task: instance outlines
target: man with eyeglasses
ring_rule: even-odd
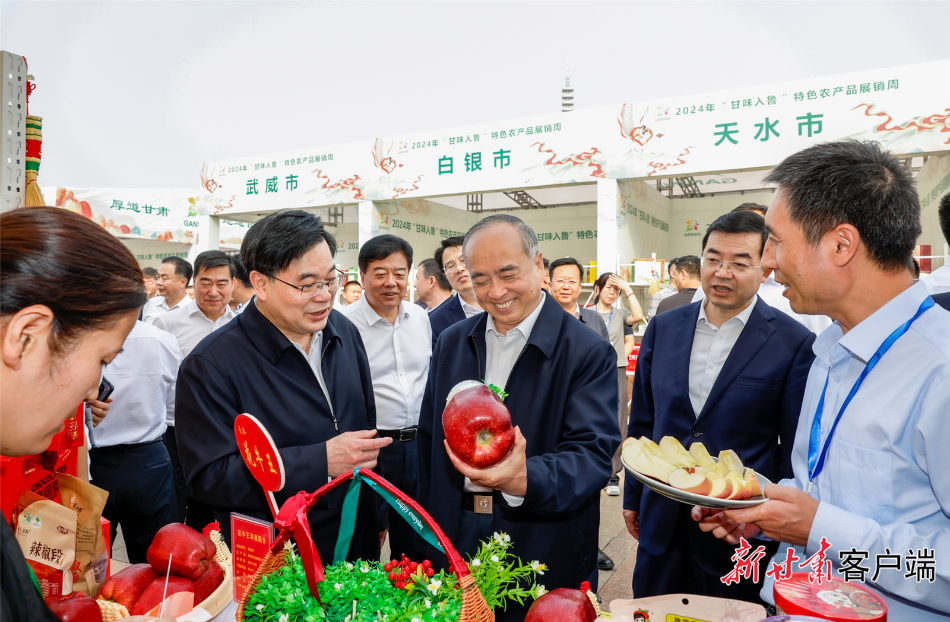
[[[354,467],[375,468],[380,449],[392,443],[392,438],[376,438],[376,408],[368,359],[358,329],[331,306],[344,276],[333,264],[336,242],[315,215],[301,210],[283,210],[270,214],[250,228],[242,244],[241,255],[256,296],[239,316],[201,341],[183,361],[179,374],[176,398],[179,452],[190,495],[211,505],[227,541],[230,537],[230,512],[237,512],[273,521],[264,492],[245,465],[235,441],[233,425],[237,414],[249,413],[261,421],[281,453],[285,476],[285,488],[275,494],[278,506],[299,491],[313,491]],[[328,493],[308,515],[314,541],[322,559],[333,559],[346,489],[342,486]],[[379,559],[380,547],[375,495],[364,486],[359,495],[355,532],[345,559]]]
[[[581,291],[581,280],[583,276],[583,268],[575,258],[567,257],[552,261],[549,270],[551,293],[564,310],[590,328],[609,342],[610,338],[606,325],[595,310],[581,307],[578,302]],[[610,566],[614,566],[611,561]]]
[[[427,313],[419,306],[405,301],[413,252],[411,247],[404,239],[388,234],[374,237],[360,247],[358,263],[365,296],[341,311],[358,329],[368,356],[376,405],[379,436],[393,439],[393,444],[380,450],[377,472],[412,498],[416,498],[419,464],[416,436],[421,405],[429,369],[431,332]],[[389,528],[392,557],[399,560],[404,553],[408,558],[419,559],[414,545],[415,531],[396,510],[385,504],[380,509],[380,541],[384,539],[384,531]]]
[[[762,280],[761,257],[768,236],[763,219],[750,211],[723,214],[710,225],[704,237],[700,273],[706,299],[659,314],[649,323],[640,348],[633,385],[628,437],[646,437],[658,442],[665,436],[675,437],[687,448],[694,442],[702,442],[713,457],[723,450],[734,449],[745,465],[773,481],[791,473],[791,452],[808,372],[814,357],[811,346],[816,336],[787,315],[773,309],[755,294]],[[720,581],[734,566],[735,547],[704,535],[690,516],[690,506],[662,497],[633,478],[626,478],[623,513],[628,530],[639,542],[633,581],[634,598],[684,592],[759,603],[758,593],[767,567],[759,560],[759,583],[746,580],[728,586]],[[778,544],[768,543],[768,559]]]
[[[462,252],[463,236],[456,236],[443,240],[440,248],[436,250],[435,259],[457,295],[443,303],[429,317],[432,330],[432,343],[433,349],[441,332],[458,322],[482,312],[482,309],[475,295],[472,283]]]

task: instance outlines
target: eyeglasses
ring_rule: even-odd
[[[575,287],[579,285],[579,281],[575,280],[567,280],[559,279],[552,283],[557,287],[562,287],[566,285],[571,287]]]
[[[444,264],[443,272],[447,273],[466,266],[466,264],[463,257],[459,257],[456,261],[454,261]]]
[[[294,285],[275,276],[270,277],[285,284],[299,291],[302,298],[312,298],[319,294],[323,291],[323,287],[326,286],[328,291],[332,293],[337,291],[341,286],[346,273],[336,270],[338,274],[336,278],[325,281],[319,281],[301,286]]]
[[[725,262],[720,259],[702,256],[700,259],[702,268],[716,272],[724,267],[727,272],[734,274],[743,274],[747,273],[751,270],[761,268],[761,266],[752,266],[748,264],[740,262]]]

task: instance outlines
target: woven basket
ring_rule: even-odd
[[[462,604],[459,622],[494,622],[495,617],[477,586],[466,563],[431,516],[412,499],[374,472],[356,470],[361,478],[371,480],[414,511],[428,526],[436,536],[457,576],[462,594]],[[244,622],[243,612],[251,596],[260,584],[262,577],[283,567],[286,563],[286,551],[281,548],[283,544],[293,533],[292,528],[283,520],[285,512],[282,508],[275,526],[279,527],[280,533],[271,549],[265,556],[240,600],[236,618],[237,622]],[[306,497],[305,503],[297,511],[296,517],[306,520],[306,513],[325,493],[354,478],[354,472],[351,471],[340,476]],[[298,549],[302,545],[298,541]]]

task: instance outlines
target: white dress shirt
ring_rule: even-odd
[[[950,465],[950,429],[950,313],[936,305],[924,312],[878,361],[842,415],[828,448],[824,470],[815,478],[811,496],[820,501],[805,547],[794,547],[802,562],[819,550],[823,537],[831,544],[825,555],[840,578],[841,551],[868,551],[870,555],[859,565],[869,569],[868,582],[887,602],[889,619],[918,622],[945,620],[950,612]],[[825,443],[838,411],[870,359],[893,331],[914,316],[928,292],[920,282],[898,295],[846,334],[836,322],[812,344],[816,357],[809,373],[792,454],[793,478],[779,483],[806,491],[809,478],[808,461],[810,430],[826,380],[828,384],[820,424],[820,447]],[[906,577],[901,570],[883,569],[872,584],[875,556],[886,552],[903,555],[906,571],[908,550],[936,552],[933,581]],[[760,596],[769,603],[773,600],[773,578],[766,576]],[[788,545],[782,543],[773,562],[785,561]],[[932,613],[919,607],[928,607],[944,614]]]
[[[225,305],[225,313],[216,320],[210,319],[203,313],[194,300],[190,300],[186,304],[154,319],[153,325],[175,335],[184,356],[188,356],[193,349],[207,336],[233,319],[234,314],[229,305]]]
[[[467,319],[479,313],[483,312],[483,309],[478,308],[467,303],[460,295],[459,298],[463,312],[464,312]]]
[[[936,294],[950,292],[950,263],[949,263],[927,275],[922,276],[921,280],[924,282],[927,289],[930,294]]]
[[[156,439],[166,431],[166,420],[174,421],[175,387],[179,366],[183,357],[174,336],[151,325],[138,320],[124,343],[121,351],[112,362],[103,368],[103,375],[115,386],[108,414],[94,430],[96,446],[100,447],[147,442]]]
[[[546,294],[542,291],[541,300],[535,309],[517,326],[508,330],[506,334],[502,334],[496,331],[493,317],[489,314],[487,318],[486,335],[486,369],[484,382],[505,389],[510,373],[519,356],[524,349],[545,302]],[[492,489],[473,485],[469,479],[465,478],[463,489],[472,492],[490,492]],[[510,506],[515,507],[520,506],[523,502],[523,497],[512,496],[502,493],[504,498]]]
[[[331,415],[334,415],[333,404],[323,375],[322,366],[322,330],[313,334],[309,352],[304,351],[303,347],[293,341],[288,339],[297,350],[304,356],[315,375],[331,410]]]
[[[431,354],[432,332],[427,313],[418,305],[402,301],[394,324],[383,318],[369,305],[367,295],[340,311],[359,329],[369,362],[376,405],[378,429],[393,431],[418,425],[422,401],[427,381]]]
[[[154,297],[148,301],[143,309],[142,320],[153,325],[158,317],[162,316],[170,311],[183,307],[191,301],[190,297],[186,294],[176,305],[169,306],[165,298],[161,296]]]
[[[832,324],[831,318],[823,315],[811,315],[799,314],[793,311],[788,300],[783,294],[785,287],[775,281],[773,272],[760,286],[757,293],[769,306],[788,315],[817,335],[821,333]],[[696,290],[691,303],[705,299],[705,293],[701,287]]]
[[[757,294],[748,306],[736,316],[725,322],[718,328],[708,321],[705,308],[708,302],[701,307],[695,330],[691,351],[689,367],[689,398],[697,419],[700,414],[712,388],[734,346],[746,324],[758,299]]]

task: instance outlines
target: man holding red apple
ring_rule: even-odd
[[[611,475],[611,459],[621,440],[617,417],[616,353],[608,342],[563,312],[558,302],[542,291],[543,264],[535,233],[519,218],[498,214],[479,221],[466,235],[462,253],[473,283],[475,296],[485,312],[445,328],[434,349],[419,425],[420,474],[419,499],[462,554],[474,554],[477,543],[500,531],[510,536],[514,553],[524,560],[537,560],[550,566],[544,578],[546,588],[576,587],[596,573],[600,490]],[[465,380],[481,380],[508,392],[505,402],[516,430],[512,451],[495,466],[477,470],[458,459],[447,446],[441,416],[451,389]],[[526,608],[509,606],[506,612],[495,612],[499,621],[524,619]],[[431,551],[433,561],[442,557]]]

